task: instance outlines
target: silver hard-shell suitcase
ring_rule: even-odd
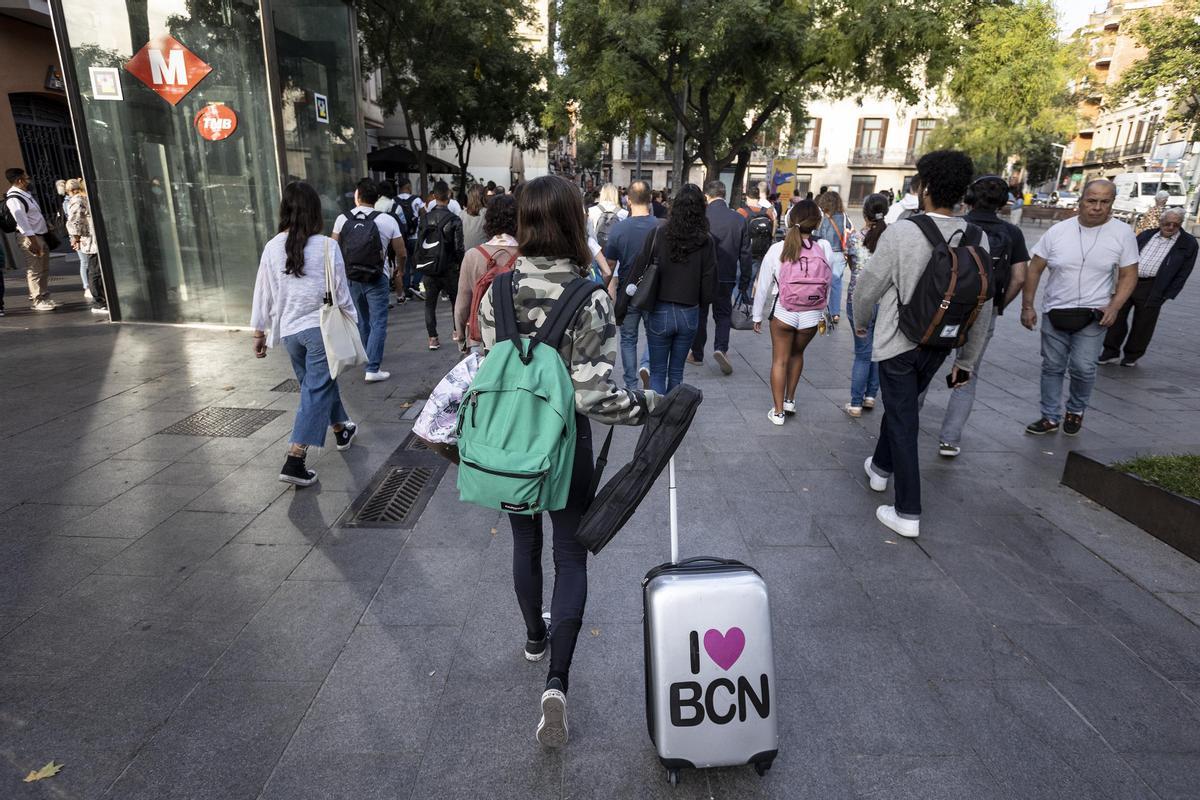
[[[646,701],[649,733],[672,784],[677,783],[680,768],[753,764],[760,776],[769,769],[778,751],[778,716],[769,602],[765,583],[757,571],[739,561],[716,558],[679,559],[675,472],[673,458],[669,467],[671,538],[671,562],[653,568],[643,580]]]

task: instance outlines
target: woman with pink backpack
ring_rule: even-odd
[[[804,200],[792,205],[786,220],[787,232],[784,241],[773,244],[763,258],[756,285],[752,316],[755,333],[761,334],[764,311],[769,318],[772,348],[771,386],[774,404],[767,417],[774,425],[783,425],[787,416],[796,414],[795,392],[803,370],[805,349],[817,332],[825,317],[833,275],[831,267],[833,253],[829,243],[812,236],[822,219],[821,211],[814,201]]]

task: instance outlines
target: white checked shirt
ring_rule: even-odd
[[[1146,243],[1139,256],[1138,273],[1138,278],[1151,278],[1156,276],[1167,255],[1178,240],[1178,232],[1173,236],[1168,238],[1159,233],[1154,236]]]

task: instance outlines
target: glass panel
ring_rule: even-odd
[[[857,175],[851,177],[851,182],[848,202],[856,205],[861,204],[865,197],[874,192],[876,180],[876,176],[870,175]]]
[[[863,127],[861,149],[865,151],[876,151],[880,149],[882,145],[882,133],[883,119],[865,119]]]
[[[359,143],[357,114],[358,78],[351,46],[351,11],[344,0],[272,0],[270,5],[275,29],[275,42],[283,104],[283,132],[286,155],[287,180],[303,180],[309,182],[321,196],[326,220],[331,229],[335,217],[352,206],[355,182],[366,174]]]
[[[260,252],[274,230],[277,215],[278,179],[266,81],[258,4],[251,0],[63,0],[66,34],[80,83],[81,102],[97,183],[90,188],[107,235],[109,255],[121,312],[125,320],[246,324]],[[174,105],[124,67],[147,42],[169,35],[212,70],[205,77],[179,68],[188,64],[167,46],[158,62],[151,61],[146,75],[163,90],[194,87]],[[193,120],[210,103],[222,103],[237,114],[236,130],[217,142],[201,137]],[[122,99],[95,99],[89,67],[116,67]]]

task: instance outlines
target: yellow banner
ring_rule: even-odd
[[[784,201],[791,197],[796,187],[797,159],[773,159],[768,176],[768,182],[773,192],[777,192]]]

